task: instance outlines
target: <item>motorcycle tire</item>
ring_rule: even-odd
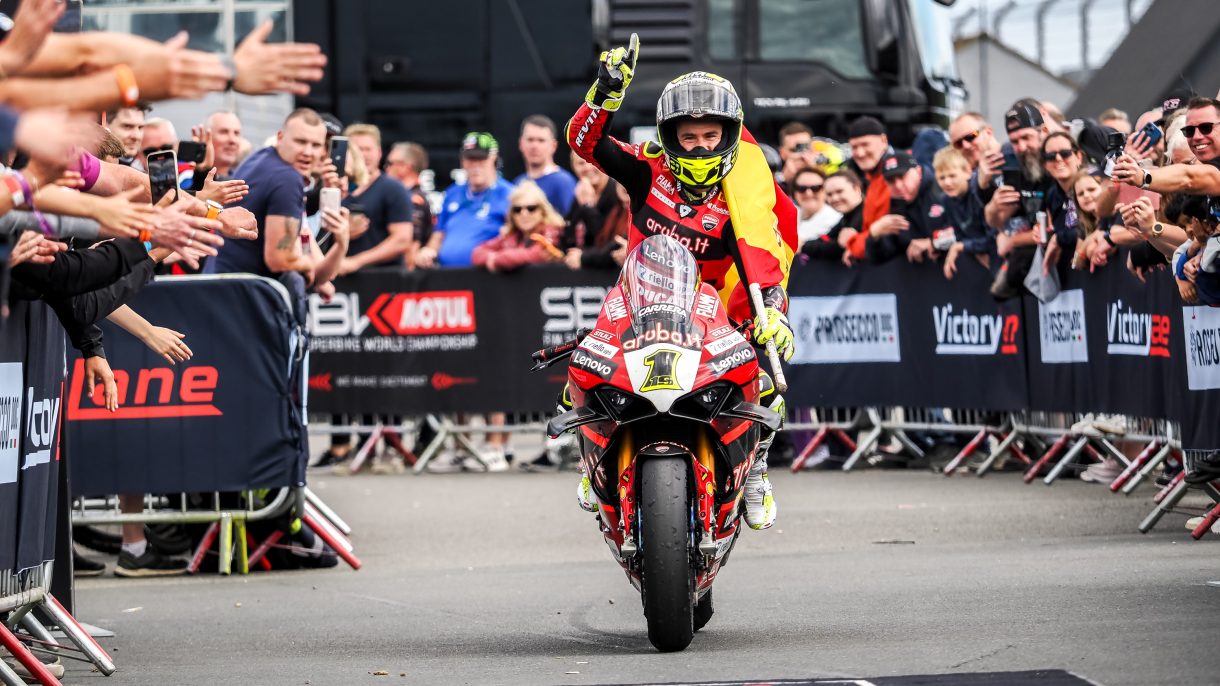
[[[690,538],[690,506],[688,496],[688,475],[686,463],[681,459],[651,459],[642,460],[639,468],[637,488],[639,511],[643,601],[650,642],[663,653],[684,650],[693,639],[692,574],[689,552]]]
[[[712,591],[710,588],[694,607],[693,616],[693,628],[695,632],[699,631],[711,618],[714,613]]]

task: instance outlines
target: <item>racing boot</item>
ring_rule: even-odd
[[[582,468],[582,474],[577,489],[577,498],[578,504],[582,510],[593,513],[598,511],[598,504],[592,491],[591,482],[588,476]],[[569,387],[567,382],[557,398],[556,415],[569,411],[574,407],[569,391]]]
[[[777,508],[767,471],[767,458],[769,449],[777,432],[766,432],[756,450],[756,458],[747,475],[743,489],[743,496],[746,523],[751,529],[760,530],[770,528],[774,523],[777,513]],[[769,374],[760,370],[761,403],[767,406],[782,418],[786,416],[784,399],[776,390]]]

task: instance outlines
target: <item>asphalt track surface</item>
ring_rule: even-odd
[[[103,641],[121,668],[109,679],[70,664],[65,684],[107,684],[616,684],[783,679],[806,680],[1061,669],[1105,686],[1220,685],[1220,586],[1220,536],[1193,542],[1178,515],[1170,515],[1147,537],[1134,531],[1150,503],[1150,487],[1128,498],[1079,481],[1024,486],[1016,473],[946,478],[920,471],[773,473],[780,510],[776,529],[744,533],[716,585],[716,615],[685,652],[658,655],[647,641],[639,600],[606,548],[591,516],[576,508],[574,474],[483,474],[311,477],[313,489],[351,523],[363,568],[152,580],[92,579],[77,585],[77,617],[118,633]],[[1009,683],[977,677],[953,683]]]

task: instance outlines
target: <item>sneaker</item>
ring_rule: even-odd
[[[29,672],[24,665],[15,658],[6,657],[3,662],[19,677],[28,683],[35,684],[41,683],[35,679],[34,675]],[[44,657],[39,657],[47,671],[57,679],[63,678],[65,673],[65,669],[59,657],[55,657],[52,662],[46,662]]]
[[[121,536],[103,531],[93,526],[75,526],[73,530],[73,541],[91,550],[108,555],[117,555],[121,549],[122,540]]]
[[[464,458],[453,451],[449,450],[444,450],[434,455],[425,468],[428,473],[453,473],[462,471],[463,467]]]
[[[745,508],[745,520],[750,529],[759,530],[770,528],[775,521],[777,509],[767,471],[752,471],[747,477],[743,490],[743,497]]]
[[[1126,434],[1127,418],[1122,415],[1110,415],[1098,414],[1092,423],[1093,427],[1102,433],[1117,436],[1121,436]]]
[[[1163,465],[1161,473],[1156,478],[1155,483],[1159,486],[1166,486],[1173,481],[1182,470],[1182,466],[1180,462],[1167,460]]]
[[[406,472],[406,466],[400,455],[394,452],[388,450],[376,456],[370,469],[372,474],[401,474]]]
[[[167,557],[157,552],[150,544],[142,556],[136,557],[125,551],[120,552],[117,565],[114,571],[115,576],[131,578],[173,576],[186,574],[188,564],[185,560]]]
[[[1111,458],[1107,458],[1100,462],[1089,465],[1080,475],[1080,480],[1092,483],[1104,483],[1108,484],[1114,481],[1122,472],[1124,468],[1122,464]]]
[[[1220,479],[1220,451],[1213,451],[1207,455],[1196,458],[1188,462],[1188,467],[1185,478],[1186,483],[1194,485],[1204,484],[1214,480]]]
[[[333,446],[319,456],[317,460],[308,466],[311,468],[326,468],[333,467],[338,464],[349,458],[351,454],[350,449],[339,452],[336,452]]]
[[[106,569],[104,564],[83,556],[74,550],[73,553],[73,570],[74,576],[80,578],[101,576]]]
[[[1204,517],[1202,516],[1198,516],[1190,518],[1186,521],[1185,528],[1193,532],[1195,529],[1203,523]],[[1213,533],[1220,534],[1220,520],[1216,520],[1210,528],[1210,532]]]
[[[481,460],[472,456],[466,456],[462,463],[462,468],[469,471],[503,472],[509,470],[510,466],[506,456],[505,450],[500,446],[486,448],[481,454]]]
[[[182,555],[192,551],[192,541],[181,526],[170,524],[151,524],[144,527],[145,540],[160,552],[168,556]]]
[[[534,472],[551,472],[559,470],[560,466],[557,462],[552,461],[551,456],[548,451],[544,451],[533,459],[528,462],[521,464],[521,469],[525,471]]]
[[[596,498],[592,491],[590,478],[585,474],[582,474],[581,480],[578,484],[577,495],[578,504],[583,511],[590,512],[597,512],[599,508]]]

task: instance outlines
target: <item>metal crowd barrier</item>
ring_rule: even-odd
[[[883,440],[889,439],[908,458],[922,458],[925,452],[909,434],[913,432],[973,435],[970,441],[940,470],[946,475],[954,474],[991,438],[986,456],[972,468],[979,477],[985,476],[1006,455],[1025,465],[1023,480],[1027,485],[1039,477],[1049,486],[1066,473],[1074,473],[1105,457],[1112,457],[1125,467],[1109,484],[1110,492],[1129,495],[1171,457],[1181,461],[1183,468],[1153,496],[1154,507],[1137,528],[1142,533],[1149,532],[1166,513],[1175,511],[1203,516],[1191,535],[1196,539],[1203,537],[1220,518],[1220,481],[1193,486],[1184,480],[1191,461],[1208,453],[1181,449],[1180,430],[1175,422],[1156,418],[1122,417],[1122,432],[1107,432],[1091,427],[1093,415],[1033,411],[1006,413],[972,410],[895,407],[869,407],[861,408],[795,408],[785,430],[815,432],[793,460],[792,471],[803,472],[816,449],[834,435],[853,452],[841,463],[843,471],[851,471],[863,460],[865,464],[876,464]],[[1181,506],[1182,499],[1193,489],[1207,495],[1213,502],[1204,508]],[[1130,457],[1115,444],[1135,444],[1144,446],[1135,457]]]

